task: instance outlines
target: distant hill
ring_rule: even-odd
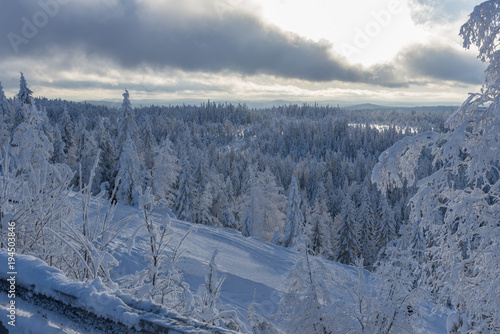
[[[373,109],[382,110],[394,108],[395,107],[391,107],[385,106],[369,103],[364,103],[366,104],[360,104],[349,106],[343,107],[343,109],[350,110],[369,110]]]
[[[342,109],[352,111],[363,111],[367,110],[380,111],[385,111],[392,110],[402,112],[416,111],[423,112],[454,112],[459,106],[448,105],[442,106],[428,106],[424,105],[418,106],[392,106],[369,103],[365,103],[345,106],[345,103],[339,103],[336,101],[317,101],[317,105],[328,105],[333,106],[340,105]],[[133,107],[144,107],[154,105],[162,105],[166,106],[171,105],[194,105],[198,106],[209,101],[202,99],[181,99],[166,101],[167,100],[139,99],[134,99],[132,102]],[[315,102],[291,101],[282,100],[262,101],[226,101],[210,100],[211,102],[222,103],[230,103],[234,105],[245,104],[251,108],[269,108],[273,106],[284,106],[292,104],[301,105],[305,103],[314,107]],[[118,108],[122,105],[122,100],[103,100],[99,101],[84,101],[90,104],[106,106],[112,108]]]

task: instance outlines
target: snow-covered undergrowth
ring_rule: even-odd
[[[209,326],[191,319],[184,318],[173,312],[161,307],[150,300],[137,300],[119,290],[109,290],[99,277],[89,282],[81,282],[69,279],[59,270],[32,256],[18,255],[15,260],[16,270],[13,292],[16,296],[10,299],[16,303],[13,304],[3,296],[0,299],[0,313],[6,316],[2,317],[3,326],[10,328],[10,332],[26,333],[35,332],[57,331],[56,321],[60,324],[59,329],[63,331],[68,330],[82,331],[92,329],[109,333],[118,333],[122,331],[161,330],[177,331],[181,333],[231,333],[229,331]],[[6,249],[0,249],[0,263],[7,263],[9,255]],[[68,312],[63,312],[60,308],[69,308],[76,309],[76,313],[68,317]],[[9,324],[9,314],[18,315],[18,319]],[[77,327],[71,322],[88,321],[95,323],[81,324]],[[3,280],[12,277],[2,271],[0,275]],[[14,308],[9,305],[15,305],[16,309],[14,313],[9,312]],[[64,326],[64,321],[69,323]],[[84,317],[88,319],[76,319]],[[107,325],[102,324],[109,321]]]
[[[308,298],[307,260],[311,268],[315,291],[321,288],[321,305],[328,307],[322,309],[335,327],[342,324],[344,332],[361,332],[360,323],[368,324],[374,321],[368,317],[374,314],[372,304],[378,299],[373,293],[384,292],[373,287],[377,279],[360,269],[297,253],[289,249],[263,242],[255,238],[242,237],[241,233],[230,229],[194,224],[173,219],[170,223],[168,233],[169,241],[162,254],[167,265],[175,252],[181,254],[175,264],[180,276],[189,286],[192,302],[191,315],[200,319],[200,304],[196,300],[205,286],[214,251],[219,251],[215,259],[217,275],[225,278],[221,287],[220,298],[214,302],[219,313],[232,312],[233,317],[238,319],[242,332],[251,332],[251,327],[258,333],[272,333],[274,326],[287,333],[300,332],[299,328],[292,330],[286,325],[291,323],[287,315],[287,306],[293,308],[308,305],[300,323],[306,325],[304,321],[314,317],[314,306],[306,303],[316,300]],[[109,272],[110,278],[106,288],[99,277],[84,283],[72,281],[56,269],[46,266],[42,261],[23,257],[19,264],[19,281],[34,286],[35,291],[51,296],[60,293],[68,293],[78,298],[77,306],[92,310],[99,315],[116,319],[132,327],[137,326],[140,316],[130,309],[129,279],[144,270],[151,270],[149,250],[145,245],[149,244],[149,235],[143,216],[136,206],[117,205],[113,221],[128,221],[109,245],[110,254],[117,262]],[[431,307],[427,305],[420,305],[421,318],[414,323],[415,332],[428,333],[445,333],[445,319],[429,315]],[[106,201],[96,199],[90,202],[86,215],[91,222],[101,215],[100,209],[106,205]],[[82,195],[72,194],[72,202],[76,210],[76,226],[84,225],[80,215]],[[138,304],[144,309],[152,308],[152,302],[146,300]],[[156,213],[152,215],[153,222],[161,222],[165,216]],[[30,322],[44,315],[32,314]],[[363,305],[362,313],[356,312],[357,305]],[[173,313],[164,311],[162,315],[173,317]],[[1,251],[0,256],[5,263],[5,252]],[[293,291],[292,287],[300,287],[303,291]]]

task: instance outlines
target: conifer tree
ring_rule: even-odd
[[[383,249],[386,245],[397,237],[396,230],[396,222],[394,218],[394,214],[388,203],[386,196],[381,196],[377,212],[377,219],[378,217],[377,227],[378,235],[377,246],[379,250]]]
[[[213,200],[213,187],[207,160],[207,156],[203,153],[198,155],[196,167],[193,174],[194,191],[193,193],[194,197],[195,219],[194,217],[196,223],[210,225],[216,225],[216,220],[211,213],[210,210]]]
[[[127,136],[123,144],[120,157],[118,163],[118,167],[117,180],[119,180],[118,190],[116,195],[118,200],[124,203],[133,205],[137,203],[139,193],[142,186],[141,173],[141,166],[139,157],[132,139]]]
[[[148,119],[143,133],[141,149],[145,168],[153,174],[152,172],[154,164],[155,164],[154,160],[157,153],[157,144],[156,140],[153,135],[150,123]]]
[[[293,175],[289,190],[288,201],[288,210],[286,220],[285,232],[283,242],[283,247],[294,247],[299,239],[304,233],[304,217],[301,208],[302,199],[299,191],[296,177]]]
[[[346,264],[353,264],[360,255],[359,232],[356,219],[356,215],[354,205],[350,191],[347,191],[343,203],[341,212],[339,215],[338,229],[336,233],[337,241],[336,257],[337,261]]]
[[[426,242],[423,230],[423,228],[420,223],[416,223],[414,224],[413,224],[411,240],[410,241],[410,247],[413,252],[414,258],[419,262],[424,260],[424,258],[426,250]]]
[[[365,266],[369,267],[375,263],[377,254],[375,235],[375,218],[372,206],[372,202],[369,193],[369,185],[365,183],[362,187],[360,197],[361,204],[358,209],[358,215],[357,219],[360,229],[360,238],[361,254],[365,262]]]
[[[326,190],[322,181],[319,186],[310,218],[312,226],[311,243],[310,247],[314,255],[321,256],[329,259],[333,259],[332,244],[331,240],[332,232],[332,227],[333,221],[328,211],[326,203]]]
[[[215,195],[214,196],[211,210],[212,214],[222,226],[233,228],[237,229],[238,225],[235,218],[234,211],[235,210],[234,205],[233,193],[231,180],[228,176],[225,181],[221,180],[222,176],[221,175],[217,177],[216,182],[214,186]]]
[[[10,110],[7,99],[4,92],[1,82],[0,83],[0,113],[1,121],[5,123],[9,123],[10,121]]]
[[[100,191],[100,187],[102,179],[102,169],[100,165],[94,166],[95,161],[97,156],[100,156],[100,151],[97,144],[95,139],[92,133],[86,130],[85,130],[83,134],[83,145],[79,161],[80,165],[79,167],[79,171],[82,182],[78,184],[82,186],[89,183],[91,176],[93,177],[92,187],[91,192],[96,196]],[[95,173],[92,176],[91,173]]]
[[[31,106],[33,102],[32,100],[32,96],[33,92],[27,87],[27,83],[24,77],[23,73],[21,73],[20,84],[20,90],[17,97],[19,102],[22,104]]]
[[[60,124],[61,138],[65,144],[64,154],[68,155],[70,148],[73,144],[74,131],[71,119],[69,115],[68,111],[65,107],[64,110],[61,116],[60,120]]]
[[[181,170],[178,183],[177,196],[176,194],[175,206],[176,214],[179,219],[191,222],[193,222],[194,218],[193,197],[193,185],[191,168],[186,153],[181,160]]]
[[[100,154],[99,164],[102,170],[101,182],[106,184],[110,192],[115,182],[116,172],[115,168],[116,164],[116,151],[110,134],[106,125],[107,120],[101,117],[98,121],[96,127],[94,131],[94,136],[96,140],[99,149],[101,153]]]
[[[126,89],[122,95],[123,99],[122,105],[119,111],[120,119],[119,117],[118,133],[117,140],[118,156],[120,156],[123,149],[123,145],[126,140],[129,139],[133,141],[135,147],[137,148],[137,142],[136,144],[137,136],[137,126],[134,119],[134,111],[131,104],[129,97],[129,93]]]
[[[286,216],[284,214],[286,206],[286,197],[282,194],[282,190],[276,183],[276,179],[268,167],[264,171],[257,174],[257,182],[258,186],[261,190],[261,194],[260,198],[261,202],[260,209],[263,218],[262,235],[262,240],[268,241],[272,241],[276,233],[280,231],[284,226]]]
[[[153,160],[152,174],[153,182],[153,188],[155,196],[159,199],[167,200],[169,205],[173,206],[175,198],[174,197],[174,187],[179,177],[179,170],[180,170],[177,157],[173,153],[172,144],[169,139],[165,139],[159,147],[154,148],[155,150]]]
[[[10,143],[11,135],[11,131],[10,127],[12,126],[11,122],[11,118],[9,105],[2,86],[0,81],[0,147],[3,148]]]
[[[43,169],[49,162],[53,154],[53,145],[45,133],[43,125],[48,120],[44,112],[37,109],[35,105],[25,105],[26,115],[23,121],[14,129],[12,141],[12,150],[17,159],[16,162],[20,169],[27,171],[31,168],[38,168]]]
[[[21,123],[25,121],[27,116],[28,110],[33,104],[32,96],[33,92],[27,87],[27,83],[24,77],[23,73],[21,73],[20,84],[20,88],[19,92],[17,96],[17,103],[15,113],[15,119],[14,128],[18,126]]]
[[[242,235],[246,237],[254,236],[261,237],[264,221],[263,223],[264,218],[261,211],[262,191],[259,186],[255,166],[249,166],[247,171],[248,177],[246,184],[246,191],[240,203],[240,217],[242,217]]]
[[[53,163],[65,163],[66,161],[65,144],[61,137],[61,134],[60,129],[58,123],[54,128],[54,141],[53,146],[54,150],[52,160]]]

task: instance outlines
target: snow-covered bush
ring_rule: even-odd
[[[500,259],[498,242],[500,236],[500,51],[498,46],[500,14],[500,1],[491,0],[476,6],[467,23],[462,26],[460,34],[464,37],[464,46],[468,48],[474,44],[479,47],[479,58],[489,63],[486,73],[486,79],[480,94],[472,94],[445,124],[447,130],[444,134],[426,133],[399,142],[383,154],[373,172],[372,179],[382,191],[402,186],[403,180],[416,185],[419,189],[410,201],[411,209],[410,220],[412,224],[421,226],[413,231],[424,231],[427,247],[426,257],[421,260],[426,272],[427,283],[442,304],[452,303],[461,319],[467,319],[469,332],[481,332],[498,331],[500,322]],[[417,174],[419,157],[424,149],[430,150],[434,159],[434,172],[419,179]]]
[[[192,315],[195,318],[205,323],[212,325],[229,328],[241,332],[246,331],[246,327],[240,319],[235,310],[226,310],[220,303],[219,299],[223,282],[225,281],[225,276],[219,277],[219,270],[215,260],[218,253],[217,250],[213,252],[205,278],[205,282],[199,286],[197,293],[195,296],[195,306]]]
[[[130,293],[138,298],[152,298],[155,302],[168,307],[184,315],[188,315],[192,312],[193,304],[193,298],[189,285],[184,279],[182,271],[175,266],[182,253],[182,243],[191,232],[191,229],[184,235],[179,243],[173,247],[172,254],[168,255],[166,249],[171,244],[174,233],[170,227],[171,221],[169,215],[162,215],[160,223],[154,215],[156,208],[163,204],[153,196],[152,189],[148,187],[144,192],[139,195],[138,205],[142,213],[144,224],[138,226],[130,238],[129,245],[129,255],[135,245],[135,240],[138,233],[145,230],[148,238],[140,246],[147,250],[146,257],[146,267],[138,272],[123,278],[122,286]]]
[[[280,300],[279,315],[286,333],[326,333],[341,332],[342,324],[338,322],[337,305],[331,299],[328,287],[329,279],[329,272],[319,259],[310,256],[305,248],[302,255],[291,269],[286,284],[288,288]]]

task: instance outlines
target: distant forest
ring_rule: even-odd
[[[439,108],[425,107],[426,112],[411,110],[345,110],[340,107],[292,104],[270,108],[256,109],[239,104],[207,102],[199,105],[133,107],[133,101],[127,91],[123,94],[123,105],[119,108],[34,97],[22,75],[19,95],[8,100],[2,92],[2,147],[7,147],[13,140],[15,145],[16,130],[22,122],[29,122],[39,130],[42,154],[51,164],[65,164],[74,172],[70,186],[76,191],[88,183],[92,172],[92,193],[96,195],[103,191],[120,203],[137,204],[139,194],[148,187],[170,212],[180,219],[202,224],[229,227],[266,241],[298,249],[306,246],[310,253],[351,265],[360,255],[369,269],[374,264],[380,251],[392,240],[405,233],[409,213],[408,200],[416,191],[410,187],[396,189],[383,197],[370,180],[372,169],[382,152],[406,136],[431,131],[442,132],[448,113]],[[433,162],[423,155],[421,166],[423,176],[431,172]],[[98,165],[93,168],[98,156]]]

